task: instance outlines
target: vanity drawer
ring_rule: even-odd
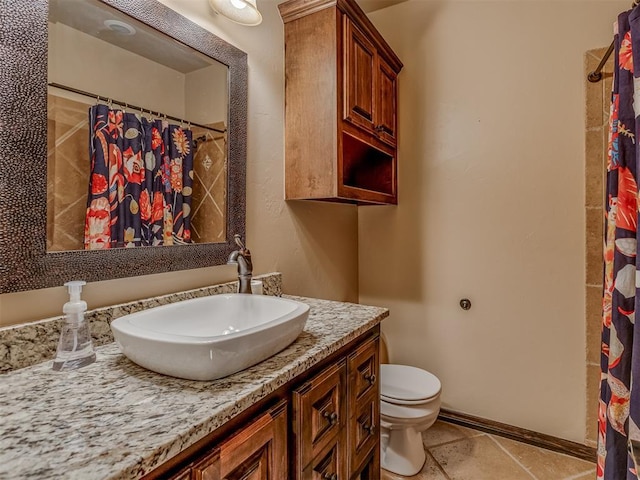
[[[301,480],[348,480],[345,468],[347,462],[345,460],[345,450],[343,444],[343,435],[338,435],[335,440],[326,447],[303,471]]]
[[[376,336],[357,348],[355,352],[349,355],[349,404],[353,406],[357,405],[364,396],[369,395],[373,392],[378,396],[379,372],[379,337]]]
[[[327,368],[300,387],[293,391],[294,431],[297,456],[296,462],[297,466],[296,470],[301,471],[315,458],[331,444],[335,442],[336,438],[346,424],[346,361],[343,359]]]
[[[348,437],[350,457],[349,462],[350,467],[349,470],[351,474],[357,471],[361,466],[373,448],[378,446],[379,428],[379,399],[376,392],[372,391],[365,397],[361,399],[355,409],[355,413],[348,419]]]

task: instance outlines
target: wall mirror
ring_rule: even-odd
[[[61,285],[72,278],[93,281],[224,264],[234,247],[233,236],[245,232],[245,191],[247,64],[246,54],[156,1],[96,0],[0,0],[0,130],[0,185],[0,271],[1,293]]]

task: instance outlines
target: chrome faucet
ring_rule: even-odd
[[[251,294],[252,263],[250,251],[246,248],[241,239],[241,235],[237,234],[234,236],[235,242],[239,246],[239,250],[234,250],[230,255],[227,264],[236,264],[238,268],[238,274],[239,286],[238,293],[244,293]]]

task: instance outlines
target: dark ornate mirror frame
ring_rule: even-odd
[[[94,251],[46,252],[47,189],[47,39],[48,0],[0,0],[0,293],[4,293],[58,286],[72,279],[96,281],[205,267],[224,264],[234,247],[233,235],[245,233],[247,84],[247,54],[154,0],[100,0],[218,61],[229,67],[229,95],[227,225],[225,243],[132,248]]]

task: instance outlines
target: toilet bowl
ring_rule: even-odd
[[[381,364],[380,369],[380,393],[381,403],[380,408],[381,426],[381,465],[384,469],[403,476],[411,476],[417,474],[422,468],[426,458],[421,434],[436,421],[440,408],[441,383],[436,376],[424,370],[412,366],[391,364]]]

